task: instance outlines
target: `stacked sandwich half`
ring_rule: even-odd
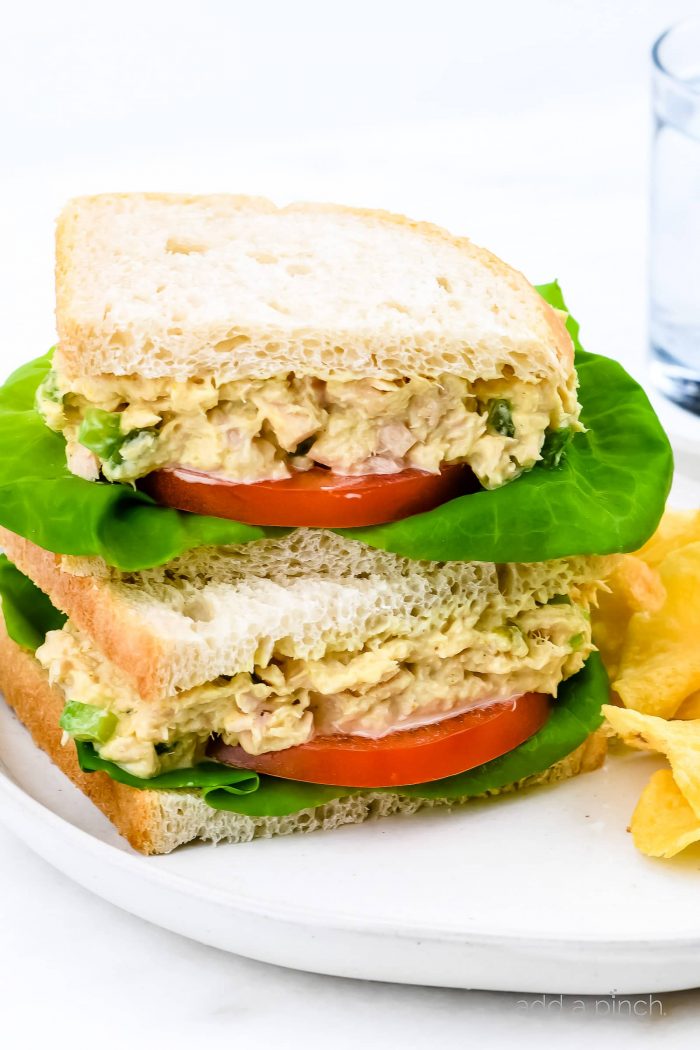
[[[535,288],[494,256],[435,227],[384,214],[320,205],[277,207],[259,199],[139,194],[76,199],[59,219],[57,242],[57,347],[12,375],[0,392],[0,566],[0,688],[38,744],[142,852],[165,852],[194,838],[235,841],[347,823],[572,775],[602,762],[601,714],[608,684],[591,640],[590,609],[617,553],[638,547],[653,530],[663,509],[672,471],[668,443],[642,391],[617,364],[581,351],[557,285]]]

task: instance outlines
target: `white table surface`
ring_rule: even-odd
[[[52,343],[52,221],[66,196],[111,189],[237,190],[287,199],[329,199],[391,208],[444,223],[491,247],[536,280],[560,278],[589,349],[617,356],[639,377],[645,372],[648,46],[658,31],[699,4],[669,0],[565,0],[333,4],[128,2],[4,5],[0,53],[0,234],[3,240],[0,267],[0,374]],[[64,879],[0,828],[0,1027],[2,1046],[146,1047],[161,1039],[171,1046],[271,1043],[284,1047],[520,1045],[651,1045],[670,1036],[680,1046],[691,1045],[700,999],[695,991],[638,1000],[636,1016],[611,1000],[567,1000],[372,984],[283,971],[188,942],[118,911]],[[685,414],[663,409],[682,453],[678,499],[684,500],[687,479],[697,479],[698,432]]]

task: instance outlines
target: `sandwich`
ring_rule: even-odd
[[[524,280],[466,242],[393,217],[306,205],[279,210],[263,200],[116,198],[77,202],[62,215],[57,232],[58,345],[52,367],[37,394],[37,406],[47,424],[65,436],[68,468],[83,478],[143,484],[161,503],[263,525],[372,525],[426,509],[474,485],[494,489],[534,466],[545,444],[580,426],[572,345],[561,320],[535,297]],[[336,508],[323,510],[334,492]]]
[[[12,375],[0,391],[0,584],[4,625],[0,637],[0,689],[38,743],[142,853],[164,853],[191,839],[236,841],[335,826],[568,777],[601,764],[605,751],[600,709],[609,694],[605,672],[591,640],[590,613],[619,553],[638,548],[657,526],[669,487],[672,465],[668,442],[642,390],[614,361],[584,353],[557,284],[535,288],[495,256],[437,228],[384,213],[321,205],[276,206],[243,197],[130,194],[78,199],[67,205],[57,230],[57,347]]]

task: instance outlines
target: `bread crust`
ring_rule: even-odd
[[[67,379],[96,374],[127,374],[132,371],[135,358],[126,370],[109,367],[109,361],[117,358],[124,343],[124,331],[110,328],[104,319],[88,320],[76,306],[75,259],[96,212],[107,209],[124,212],[129,206],[153,203],[195,208],[206,206],[228,215],[239,213],[285,216],[293,214],[334,218],[350,216],[362,223],[379,224],[389,230],[411,230],[431,243],[455,249],[464,256],[464,260],[485,274],[507,281],[515,294],[522,297],[524,328],[535,324],[522,346],[542,347],[540,366],[548,362],[550,375],[560,371],[562,385],[566,385],[573,373],[573,345],[561,317],[538,295],[524,276],[487,250],[432,223],[413,220],[403,215],[377,209],[366,209],[340,205],[299,202],[280,207],[263,198],[222,194],[201,196],[161,193],[135,193],[131,194],[105,194],[72,199],[58,218],[56,237],[56,311],[59,340],[56,363]],[[214,351],[228,340],[237,344],[228,356],[240,357],[239,343],[259,343],[263,357],[284,338],[284,329],[272,323],[250,329],[244,324],[238,327],[233,318],[224,326],[187,332],[185,341],[192,351],[194,344],[210,343]],[[352,335],[337,327],[328,346],[329,353],[353,339]],[[221,351],[206,360],[218,358],[228,378],[234,378],[235,367]],[[294,337],[297,341],[305,335],[317,341],[320,333],[313,329],[304,333],[300,328]],[[163,375],[176,374],[173,362],[158,372]],[[154,339],[143,331],[144,348],[152,345]],[[452,349],[459,358],[461,351],[456,344]],[[367,365],[377,354],[367,353]],[[194,360],[189,374],[197,374]],[[515,359],[523,352],[521,347],[516,350]],[[185,378],[181,368],[176,378]],[[176,357],[187,356],[183,350]],[[110,352],[108,343],[117,349]]]
[[[0,546],[17,568],[49,596],[53,604],[89,636],[108,659],[127,674],[144,700],[159,698],[168,691],[167,674],[167,655],[162,640],[155,633],[151,633],[143,619],[130,611],[126,603],[118,600],[109,579],[88,575],[76,575],[62,570],[63,557],[48,551],[0,526]],[[138,640],[138,656],[135,660],[135,641]]]
[[[197,838],[209,841],[246,842],[254,838],[332,828],[394,813],[410,814],[424,807],[457,805],[469,800],[421,800],[393,794],[370,791],[282,818],[254,818],[212,810],[193,792],[139,790],[118,783],[102,772],[84,773],[79,767],[75,748],[70,744],[61,746],[62,733],[58,724],[63,704],[61,692],[50,686],[47,675],[33,656],[10,639],[0,616],[0,690],[36,743],[74,784],[103,812],[134,849],[146,855],[168,853],[178,846]],[[556,782],[597,768],[604,762],[607,746],[606,735],[600,730],[590,735],[579,748],[544,772],[488,794],[500,794],[524,787]]]
[[[34,741],[75,785],[101,810],[137,851],[147,854],[157,851],[160,810],[156,792],[139,791],[118,783],[102,772],[85,774],[78,764],[76,748],[71,743],[62,747],[62,731],[58,725],[65,700],[59,690],[50,686],[46,673],[30,653],[22,649],[8,637],[0,615],[0,690],[21,721],[30,732]]]

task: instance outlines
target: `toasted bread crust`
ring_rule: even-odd
[[[45,672],[30,653],[22,649],[8,637],[0,616],[0,690],[39,746],[77,787],[92,800],[136,850],[144,854],[168,853],[179,845],[197,838],[213,841],[245,842],[254,838],[332,828],[394,813],[409,814],[427,806],[460,804],[468,799],[427,801],[391,794],[370,791],[282,818],[254,818],[211,810],[195,793],[139,790],[117,783],[103,772],[85,773],[80,769],[74,746],[61,746],[62,733],[58,724],[63,702],[60,692],[50,686]],[[604,760],[607,747],[606,735],[599,731],[590,736],[577,750],[545,771],[490,794],[500,794],[523,787],[556,782],[598,768]]]

